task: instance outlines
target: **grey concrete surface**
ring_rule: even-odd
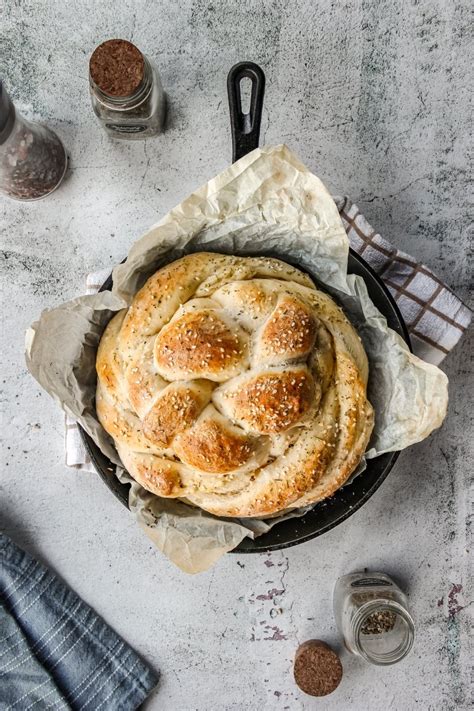
[[[428,440],[406,451],[382,487],[358,513],[324,537],[272,555],[227,556],[212,570],[193,578],[182,574],[157,553],[97,477],[68,470],[64,465],[62,414],[26,372],[23,357],[24,331],[42,310],[81,293],[86,272],[121,261],[133,241],[172,206],[227,165],[231,154],[225,82],[228,70],[234,62],[249,58],[262,64],[268,78],[261,142],[286,143],[336,192],[350,195],[382,234],[435,269],[465,300],[469,301],[469,250],[474,234],[469,169],[472,104],[471,3],[466,0],[406,0],[227,2],[220,0],[111,2],[4,0],[1,20],[0,71],[18,107],[27,117],[47,120],[63,139],[71,157],[70,175],[57,194],[31,205],[0,199],[1,240],[3,249],[2,368],[3,430],[0,525],[18,542],[46,561],[148,660],[162,671],[161,683],[146,707],[163,711],[352,710],[445,711],[469,707],[469,589],[468,488],[473,462],[470,345],[467,337],[443,365],[451,381],[449,415],[443,427]],[[335,694],[321,701],[302,695],[292,683],[292,658],[299,642],[317,636],[339,645],[331,607],[332,588],[338,575],[363,567],[385,570],[397,576],[408,591],[418,629],[413,656],[393,668],[374,668],[343,652],[344,680]],[[156,59],[171,101],[168,130],[163,136],[141,143],[111,143],[96,123],[88,100],[87,59],[95,44],[114,36],[128,38]]]

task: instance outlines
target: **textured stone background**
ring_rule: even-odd
[[[172,206],[227,165],[231,154],[225,82],[232,63],[249,58],[262,64],[268,78],[261,142],[288,144],[335,192],[350,194],[381,233],[437,270],[464,299],[469,300],[469,251],[474,233],[468,166],[472,87],[468,0],[407,0],[228,2],[216,0],[98,2],[5,0],[2,5],[0,70],[18,108],[29,117],[46,119],[65,141],[72,161],[68,180],[54,196],[34,204],[0,201],[1,237],[3,245],[2,372],[4,411],[1,495],[1,526],[20,543],[46,560],[136,648],[162,671],[162,683],[147,708],[165,711],[235,711],[261,709],[452,710],[468,708],[468,482],[472,469],[472,412],[468,402],[470,348],[467,337],[443,365],[451,381],[450,411],[444,427],[428,440],[404,453],[386,482],[360,512],[322,538],[270,556],[227,556],[210,572],[191,578],[180,573],[155,551],[97,477],[68,470],[63,465],[63,415],[26,372],[23,359],[23,332],[42,310],[81,293],[86,272],[121,261],[133,241]],[[409,592],[419,634],[413,655],[401,665],[385,669],[373,668],[344,653],[345,678],[338,691],[322,703],[304,696],[294,687],[290,670],[297,643],[315,635],[339,645],[330,604],[336,576],[364,566],[385,569],[398,577]],[[87,60],[96,43],[115,36],[128,38],[157,60],[171,103],[168,132],[145,143],[111,143],[95,122],[88,97]]]

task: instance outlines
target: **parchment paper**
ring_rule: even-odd
[[[190,252],[213,251],[230,254],[276,256],[305,270],[326,290],[337,298],[362,338],[370,363],[369,396],[375,410],[375,428],[366,457],[374,457],[384,452],[402,449],[426,437],[444,418],[447,405],[447,379],[442,371],[411,354],[402,339],[386,325],[386,321],[370,300],[362,277],[347,275],[348,241],[335,204],[323,184],[284,145],[257,149],[237,162],[182,202],[132,246],[126,261],[113,270],[113,290],[79,298],[43,313],[26,334],[26,359],[29,370],[48,393],[53,396],[67,413],[77,419],[107,456],[117,465],[117,477],[131,483],[129,504],[140,525],[161,551],[185,572],[194,573],[207,569],[222,555],[233,548],[246,536],[258,536],[282,519],[282,515],[268,520],[219,518],[177,500],[156,497],[142,488],[123,470],[111,439],[100,426],[95,413],[94,402],[96,384],[95,357],[101,334],[113,313],[129,305],[135,293],[158,268]],[[305,514],[308,508],[287,513],[285,517]]]

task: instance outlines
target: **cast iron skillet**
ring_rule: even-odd
[[[274,526],[269,532],[253,540],[245,538],[233,552],[245,553],[274,550],[289,547],[311,539],[324,533],[340,523],[351,515],[367,501],[382,483],[398,458],[399,452],[392,452],[367,461],[367,469],[350,484],[337,491],[333,496],[315,505],[305,516],[292,518]],[[258,146],[265,84],[265,77],[261,68],[254,63],[243,62],[234,66],[229,72],[227,84],[231,123],[234,162]],[[363,277],[372,301],[385,316],[388,324],[395,331],[410,345],[407,328],[393,298],[381,280],[365,261],[350,249],[348,265],[349,272]],[[123,484],[115,477],[113,465],[83,429],[79,428],[83,440],[93,463],[100,477],[119,500],[128,508],[128,497],[129,485]],[[247,115],[242,112],[240,83],[243,78],[249,78],[252,83],[250,110]],[[112,275],[102,284],[101,291],[112,289]]]

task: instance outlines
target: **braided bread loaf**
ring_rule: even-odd
[[[114,316],[103,334],[97,356],[98,382],[96,404],[99,421],[113,438],[124,466],[143,487],[159,496],[179,498],[217,515],[233,517],[263,516],[321,500],[334,492],[346,481],[362,457],[373,428],[373,410],[366,396],[368,371],[367,358],[358,335],[335,302],[319,290],[305,274],[283,262],[267,258],[244,258],[197,252],[158,270],[136,295],[130,307]]]

